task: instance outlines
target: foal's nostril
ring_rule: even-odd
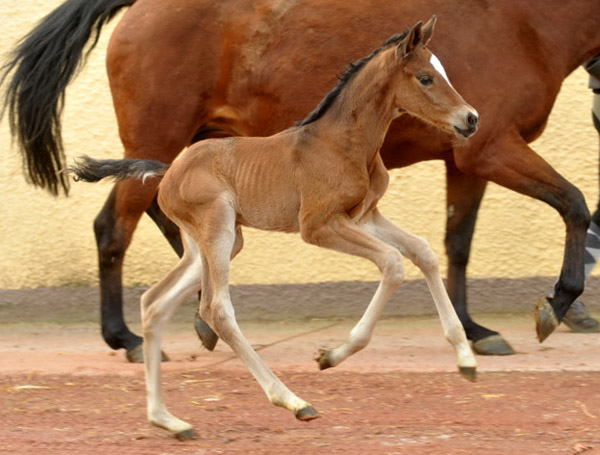
[[[467,116],[467,124],[470,128],[474,128],[477,125],[478,121],[478,116],[474,115],[473,113],[469,113]]]

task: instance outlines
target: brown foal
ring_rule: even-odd
[[[475,378],[476,362],[439,274],[437,259],[425,240],[400,229],[377,210],[377,203],[388,187],[388,173],[378,152],[392,120],[404,114],[414,115],[463,141],[477,130],[478,114],[451,86],[439,61],[425,46],[433,34],[434,17],[424,25],[418,24],[403,34],[394,36],[368,56],[350,66],[337,85],[304,121],[293,127],[269,137],[240,137],[201,141],[192,146],[170,166],[151,160],[94,160],[85,157],[71,169],[79,179],[94,181],[110,176],[120,179],[131,177],[148,178],[163,176],[159,187],[158,200],[161,209],[181,230],[185,252],[176,267],[141,297],[146,373],[148,416],[150,423],[169,430],[182,439],[194,436],[193,426],[172,415],[166,408],[161,391],[161,337],[166,322],[179,304],[202,289],[200,314],[245,363],[272,403],[290,409],[300,421],[318,417],[315,409],[288,389],[264,363],[245,338],[237,324],[229,292],[230,261],[243,247],[241,226],[277,231],[298,232],[306,242],[369,259],[380,269],[383,278],[364,314],[345,342],[334,349],[322,350],[317,360],[321,369],[334,366],[365,347],[371,338],[375,324],[391,295],[403,281],[402,255],[408,257],[423,271],[439,314],[445,335],[456,351],[460,373],[471,379]]]

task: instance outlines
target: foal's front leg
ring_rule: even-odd
[[[433,298],[439,315],[446,339],[451,343],[457,353],[459,370],[461,374],[471,380],[476,380],[476,360],[470,347],[464,330],[449,298],[439,271],[438,262],[436,257],[426,240],[401,229],[376,209],[363,220],[362,227],[367,230],[388,244],[397,248],[416,265],[420,268],[424,275]]]
[[[371,338],[375,325],[393,292],[399,287],[403,280],[404,274],[402,257],[399,251],[362,229],[346,217],[339,216],[317,226],[304,226],[301,232],[304,240],[309,243],[369,259],[381,270],[382,278],[378,288],[361,319],[352,330],[346,341],[335,349],[321,350],[317,360],[321,369],[336,366],[351,355],[366,347]]]

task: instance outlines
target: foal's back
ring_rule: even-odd
[[[300,164],[298,157],[302,152],[299,148],[297,129],[291,129],[269,137],[238,137],[204,141],[194,144],[169,169],[160,185],[159,204],[166,214],[188,222],[200,211],[209,210],[215,203],[225,203],[235,208],[237,224],[268,230],[295,232],[299,231],[298,218],[301,201],[297,183]]]

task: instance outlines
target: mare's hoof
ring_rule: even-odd
[[[508,342],[498,333],[476,341],[472,343],[473,350],[476,354],[483,355],[493,355],[498,356],[511,355],[515,354],[515,352]]]
[[[571,329],[574,333],[596,333],[600,332],[600,325],[599,321],[593,318],[590,314],[582,301],[576,300],[572,304],[561,322]]]
[[[459,373],[464,377],[470,381],[472,382],[476,382],[477,378],[477,374],[476,367],[459,367]]]
[[[303,421],[309,421],[320,417],[318,413],[313,407],[309,405],[309,406],[303,408],[295,412],[295,416],[298,420]]]
[[[127,360],[131,363],[144,363],[143,345],[139,344],[134,348],[126,351],[126,356]],[[165,362],[169,360],[168,356],[163,352],[161,350],[161,361]]]
[[[538,339],[541,344],[558,326],[559,322],[553,309],[545,296],[537,302],[534,315],[536,323],[536,330]]]
[[[199,316],[198,312],[196,312],[194,323],[194,327],[197,334],[202,344],[207,350],[212,351],[214,350],[219,338],[209,325]]]
[[[189,440],[195,438],[197,436],[193,428],[191,428],[176,434],[175,433],[175,437],[181,441]]]
[[[319,364],[319,369],[322,370],[329,368],[333,366],[330,361],[328,355],[329,351],[324,349],[319,349],[319,352],[317,356],[314,360]]]

